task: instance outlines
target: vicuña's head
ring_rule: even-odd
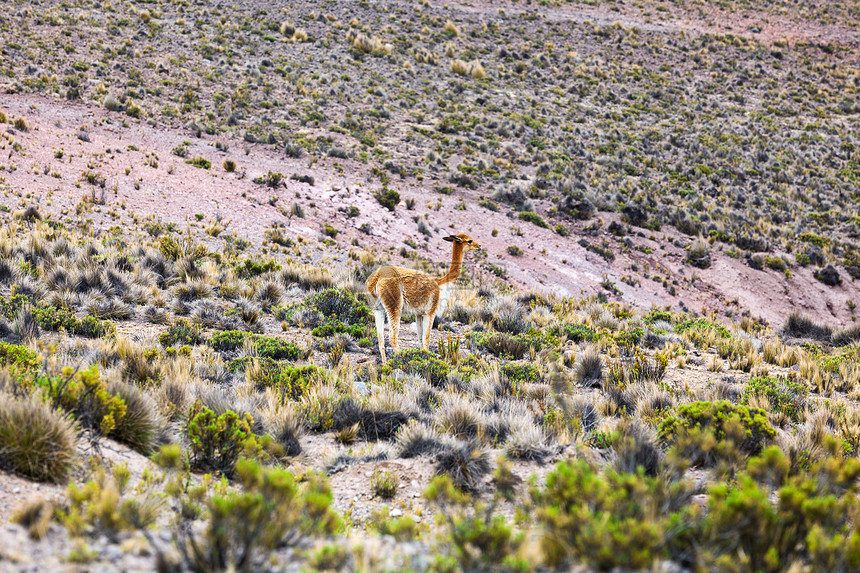
[[[446,241],[453,242],[462,245],[464,253],[471,250],[476,250],[480,249],[480,245],[470,237],[467,235],[462,233],[457,235],[452,235],[442,238]]]

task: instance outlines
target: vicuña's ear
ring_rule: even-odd
[[[452,236],[443,237],[443,240],[450,242],[460,242],[461,240],[460,238],[454,235],[450,235]]]

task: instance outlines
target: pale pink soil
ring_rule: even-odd
[[[731,9],[724,9],[708,1],[686,9],[671,2],[662,3],[663,11],[657,11],[653,5],[644,6],[640,2],[620,0],[613,2],[610,9],[606,3],[595,7],[580,1],[552,7],[541,6],[538,11],[546,19],[562,21],[589,22],[603,26],[618,23],[626,27],[636,27],[643,30],[673,33],[682,31],[697,34],[729,34],[753,39],[765,43],[786,42],[791,45],[799,42],[820,45],[832,44],[852,48],[860,47],[860,29],[845,22],[825,23],[804,18],[796,12],[784,13],[752,11],[733,5]],[[499,2],[477,2],[457,5],[458,10],[476,13],[496,13],[503,8],[511,18],[520,13],[537,12],[537,8],[530,8],[518,2],[503,1]],[[440,6],[448,3],[437,0],[430,5]]]
[[[391,214],[372,198],[380,183],[368,183],[368,168],[358,161],[324,158],[309,167],[307,158],[291,159],[276,153],[270,146],[220,139],[230,146],[227,154],[216,150],[213,137],[196,138],[187,132],[141,122],[93,105],[52,100],[39,96],[6,94],[0,104],[9,117],[24,116],[31,130],[12,136],[24,146],[18,154],[5,142],[0,161],[0,183],[8,194],[4,200],[12,210],[34,203],[68,223],[76,218],[62,217],[95,189],[82,174],[89,170],[106,178],[105,204],[89,214],[98,230],[118,226],[126,232],[136,227],[131,218],[153,216],[160,221],[177,223],[183,231],[187,225],[214,250],[224,243],[201,232],[203,225],[221,215],[229,233],[258,243],[272,223],[286,223],[285,235],[314,239],[325,222],[342,231],[336,238],[342,249],[302,248],[302,261],[323,260],[333,271],[347,266],[339,261],[353,238],[365,247],[399,250],[406,238],[417,241],[420,255],[445,265],[450,245],[436,238],[441,233],[466,232],[481,243],[485,251],[467,261],[466,271],[473,274],[477,260],[477,280],[494,280],[488,271],[491,263],[506,270],[509,282],[528,288],[564,295],[597,294],[604,276],[617,285],[623,301],[641,308],[668,305],[678,310],[680,301],[693,311],[728,309],[738,315],[744,309],[778,326],[795,307],[816,319],[839,326],[851,322],[847,300],[860,298],[860,288],[842,270],[843,284],[830,289],[812,277],[812,267],[794,269],[793,279],[774,271],[754,271],[742,261],[715,253],[712,267],[703,271],[684,264],[684,250],[671,242],[679,238],[684,246],[691,240],[667,225],[661,233],[642,230],[645,237],[630,236],[635,245],[654,249],[650,255],[633,249],[622,252],[616,239],[601,229],[593,237],[580,230],[594,221],[567,223],[572,235],[567,237],[477,206],[477,190],[445,196],[432,191],[433,181],[393,182],[403,199],[416,198],[413,212],[401,205]],[[677,281],[677,296],[671,296],[661,284],[643,279],[637,288],[620,282],[634,264]],[[277,191],[251,181],[269,171],[314,176],[315,186],[288,179]],[[190,140],[188,157],[204,156],[213,163],[211,170],[199,169],[170,153],[173,147]],[[607,239],[617,257],[611,264],[576,243],[583,236],[596,245]],[[412,216],[427,213],[427,225],[437,231],[429,242],[417,231]],[[280,212],[294,201],[305,207],[306,219],[289,218]],[[229,174],[220,165],[227,156],[238,163],[237,173]],[[351,220],[337,208],[356,205],[362,213]],[[505,252],[508,245],[518,245],[525,253],[517,258]],[[618,215],[599,212],[605,228]],[[144,164],[149,153],[157,156],[157,169]],[[366,222],[374,229],[369,237],[356,229]],[[81,142],[76,135],[84,128],[92,142]],[[43,173],[46,168],[63,176],[59,179]],[[30,198],[17,200],[10,194],[30,194]],[[467,210],[453,209],[465,198]],[[196,223],[194,214],[204,214],[204,223]],[[62,161],[54,157],[55,150],[64,150]],[[268,203],[274,197],[280,198],[274,206]],[[737,298],[738,306],[727,304]]]

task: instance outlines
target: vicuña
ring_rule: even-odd
[[[376,270],[368,279],[366,284],[371,304],[374,310],[380,354],[382,362],[386,361],[384,338],[384,327],[386,314],[389,322],[389,340],[394,351],[398,351],[398,339],[400,320],[403,309],[415,314],[417,331],[422,349],[429,350],[430,335],[436,313],[445,306],[441,302],[446,300],[450,287],[459,277],[465,252],[480,249],[479,245],[465,233],[444,237],[444,240],[453,243],[451,266],[447,274],[439,278],[435,278],[419,271],[401,267],[386,266]]]

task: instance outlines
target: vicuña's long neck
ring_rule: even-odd
[[[453,245],[452,259],[450,268],[447,274],[442,277],[436,279],[437,284],[440,285],[446,284],[457,280],[461,272],[463,257],[463,246],[459,243],[455,242]]]

